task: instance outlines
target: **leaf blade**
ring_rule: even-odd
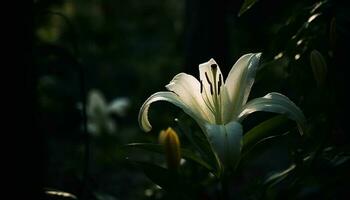
[[[241,7],[238,15],[239,17],[248,10],[257,2],[259,1],[257,0],[245,0],[242,6]]]
[[[188,149],[181,148],[181,156],[184,158],[186,158],[193,161],[211,171],[213,171],[213,168],[206,162],[197,156],[195,153]],[[164,151],[163,146],[158,144],[142,143],[129,143],[131,144],[127,144],[126,147],[132,147],[150,151],[158,153],[164,153]]]

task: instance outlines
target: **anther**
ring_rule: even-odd
[[[204,92],[203,91],[203,84],[201,79],[200,81],[200,93]]]
[[[213,88],[212,84],[209,79],[207,73],[208,72],[205,72],[205,76],[210,86],[210,92],[212,96],[213,94]]]

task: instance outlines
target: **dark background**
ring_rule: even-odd
[[[73,193],[80,199],[168,199],[141,171],[125,158],[130,157],[158,162],[158,158],[143,151],[127,152],[121,146],[133,142],[156,142],[158,133],[173,123],[173,118],[184,115],[181,111],[170,105],[154,104],[150,115],[153,131],[149,134],[142,132],[138,125],[137,114],[143,102],[153,93],[162,90],[175,74],[183,71],[198,77],[198,65],[213,58],[217,61],[225,77],[236,60],[245,53],[262,52],[261,68],[258,72],[250,98],[262,96],[271,91],[281,92],[289,97],[303,110],[308,122],[308,137],[291,136],[264,146],[259,154],[252,158],[251,164],[241,170],[241,176],[236,179],[237,187],[232,186],[232,199],[343,199],[348,194],[349,166],[349,135],[347,129],[347,75],[349,44],[349,6],[343,1],[291,1],[260,0],[242,15],[237,16],[244,1],[156,0],[143,1],[137,0],[123,1],[101,0],[54,0],[50,1],[38,0],[33,3],[33,22],[32,67],[27,71],[28,95],[33,98],[28,101],[30,127],[34,141],[38,141],[38,163],[22,163],[28,174],[38,174],[38,176],[30,176],[28,181],[39,187],[37,194],[43,195],[46,188]],[[130,107],[125,117],[111,116],[118,130],[112,135],[87,136],[81,129],[84,117],[76,104],[87,100],[87,94],[92,89],[99,89],[108,103],[119,96],[130,99]],[[263,184],[271,174],[287,168],[292,163],[314,154],[318,155],[309,168],[300,170],[268,187]],[[327,65],[326,82],[321,86],[317,84],[310,62],[310,52],[315,49],[321,53]],[[246,132],[269,116],[257,114],[250,117],[243,124]],[[194,197],[201,199],[215,199],[215,192],[211,192],[215,187],[209,185]],[[59,199],[63,197],[45,195],[45,199]],[[311,23],[310,16],[320,13]],[[181,137],[185,146],[187,139]],[[152,195],[146,195],[147,191],[152,191]]]

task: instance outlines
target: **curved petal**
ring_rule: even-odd
[[[274,93],[269,93],[263,97],[257,98],[250,101],[243,107],[238,117],[238,120],[242,120],[248,115],[254,112],[259,111],[273,112],[274,113],[284,114],[289,118],[297,122],[298,124],[300,133],[303,134],[304,124],[306,120],[304,115],[298,106],[297,106],[287,97],[279,93],[273,92]]]
[[[184,103],[175,93],[171,92],[157,92],[149,97],[144,103],[141,108],[139,112],[138,119],[140,127],[146,132],[149,132],[152,128],[151,124],[149,123],[148,116],[148,111],[150,106],[153,102],[160,101],[166,101],[171,103],[181,108],[184,112],[188,114],[198,122],[196,123],[202,123],[206,122],[206,120],[202,118],[201,114]]]
[[[225,125],[221,125],[209,124],[205,125],[205,131],[208,135],[209,139],[222,162],[226,165],[234,167],[239,157],[241,151],[242,145],[242,136],[243,130],[241,124],[235,121],[231,121],[231,122]]]
[[[213,114],[206,105],[201,95],[201,86],[199,81],[194,77],[188,74],[184,73],[180,73],[175,76],[166,87],[168,90],[173,92],[180,98],[182,102],[192,109],[195,110],[196,113],[200,113],[201,117],[213,123],[214,122],[214,118]]]
[[[203,99],[203,100],[209,109],[211,110],[215,117],[214,116],[215,120],[214,123],[222,123],[223,121],[223,107],[222,109],[223,102],[227,102],[225,101],[227,100],[222,97],[227,97],[222,95],[224,91],[225,87],[223,87],[223,77],[220,69],[214,59],[211,59],[207,62],[203,63],[199,65],[200,80],[201,90],[201,95]]]
[[[203,85],[203,93],[205,92],[208,96],[218,95],[220,94],[220,90],[223,82],[223,79],[221,71],[214,59],[211,59],[207,62],[203,63],[199,65],[200,79]],[[219,81],[221,81],[220,85],[219,86]],[[210,101],[213,98],[209,98]]]
[[[234,105],[234,112],[237,112],[239,108],[245,104],[247,100],[252,86],[254,82],[257,67],[260,59],[261,53],[249,53],[251,54],[246,54],[239,58],[237,62],[233,66],[231,69],[225,82],[225,86],[227,89],[228,97],[231,103],[231,106]]]

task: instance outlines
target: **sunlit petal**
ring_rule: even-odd
[[[256,72],[258,66],[261,53],[255,53],[257,54],[249,53],[251,54],[246,54],[241,57],[234,65],[230,71],[227,78],[225,82],[225,86],[226,86],[229,99],[234,112],[238,111],[239,108],[245,104],[248,98],[252,85],[253,85]]]
[[[233,166],[235,165],[239,157],[242,145],[242,134],[243,130],[241,124],[235,121],[233,121],[225,125],[208,124],[205,126],[206,132],[215,150],[219,156],[221,161],[226,165]]]
[[[201,86],[199,81],[194,77],[185,73],[180,73],[174,77],[166,87],[168,90],[173,92],[180,98],[182,102],[192,109],[195,110],[196,113],[200,113],[201,116],[209,121],[213,123],[214,122],[214,118],[213,114],[210,110],[205,104],[201,95]]]
[[[224,88],[223,86],[224,82],[223,81],[223,77],[220,69],[214,59],[211,59],[207,62],[203,63],[199,65],[200,79],[201,91],[201,95],[207,107],[213,112],[215,119],[215,123],[222,123],[222,101],[226,101],[222,98],[222,92]]]
[[[221,97],[221,108],[222,112],[221,113],[223,124],[230,123],[228,122],[232,121],[234,112],[233,112],[231,100],[230,102],[229,97],[226,87],[223,87]]]
[[[305,121],[305,117],[300,109],[287,97],[279,93],[272,92],[274,93],[269,93],[263,97],[257,98],[250,101],[243,107],[238,117],[238,120],[242,121],[246,116],[254,112],[259,111],[263,111],[277,113],[286,115],[289,118],[297,122],[299,127],[300,133],[303,134],[303,128]]]
[[[144,131],[149,132],[152,128],[151,124],[149,123],[148,116],[148,111],[150,106],[153,102],[160,101],[166,101],[171,103],[179,107],[186,113],[196,120],[198,124],[199,123],[203,123],[208,122],[204,119],[203,119],[201,114],[184,103],[175,93],[171,92],[157,92],[149,97],[144,103],[141,108],[138,117],[138,119],[140,126]]]

